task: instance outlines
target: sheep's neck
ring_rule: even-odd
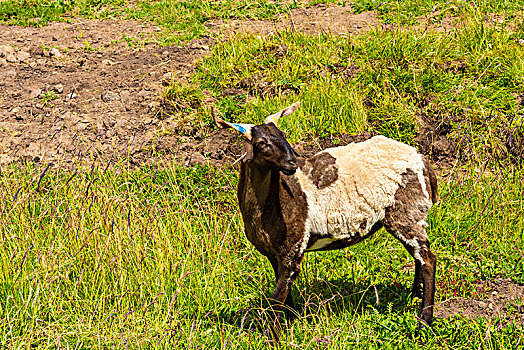
[[[279,180],[280,178],[278,171],[265,170],[250,166],[246,164],[242,167],[240,177],[240,183],[243,188],[239,188],[243,193],[238,193],[243,197],[244,205],[253,209],[257,209],[261,211],[261,214],[265,213],[269,210],[277,209]]]

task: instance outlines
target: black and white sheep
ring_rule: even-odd
[[[398,239],[415,259],[415,275],[412,294],[422,298],[419,326],[432,324],[435,287],[436,256],[430,251],[429,241],[425,231],[427,213],[437,198],[437,183],[435,173],[423,156],[413,147],[382,136],[376,136],[366,141],[324,150],[307,159],[297,158],[295,152],[287,141],[284,133],[277,128],[278,119],[295,111],[300,104],[296,103],[265,119],[265,124],[259,125],[227,123],[214,115],[216,124],[221,127],[231,127],[243,134],[245,138],[237,195],[247,237],[260,253],[268,258],[274,270],[276,278],[276,287],[272,297],[272,306],[275,311],[281,310],[284,304],[289,308],[295,308],[289,289],[301,270],[300,265],[306,252],[345,248],[366,239],[382,227]],[[279,320],[276,316],[274,329],[279,329]]]

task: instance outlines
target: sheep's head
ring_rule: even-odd
[[[264,124],[258,125],[229,123],[219,118],[212,112],[216,125],[223,128],[232,128],[243,134],[246,139],[244,147],[245,156],[243,162],[253,162],[254,165],[263,169],[277,169],[287,175],[291,175],[295,173],[297,166],[296,153],[286,139],[285,135],[277,126],[278,120],[283,116],[288,115],[295,111],[298,107],[300,103],[296,103],[266,118]]]

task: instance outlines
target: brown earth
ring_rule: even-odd
[[[63,164],[97,158],[104,161],[128,157],[132,163],[139,163],[145,160],[154,144],[160,145],[163,133],[171,131],[170,120],[162,120],[157,117],[161,99],[162,82],[176,75],[179,79],[192,73],[194,60],[206,52],[214,41],[208,38],[195,41],[183,47],[162,47],[147,42],[134,49],[120,39],[125,35],[132,41],[144,42],[144,38],[151,37],[158,28],[154,26],[133,21],[90,21],[82,20],[72,24],[56,23],[39,29],[31,28],[0,26],[0,162],[4,163],[23,158]]]
[[[375,12],[363,12],[358,14],[354,14],[350,6],[331,6],[324,4],[319,4],[311,7],[292,9],[287,12],[280,15],[272,20],[235,20],[227,22],[219,20],[208,22],[208,26],[214,33],[224,33],[249,32],[263,35],[272,33],[283,30],[299,31],[308,34],[315,34],[321,32],[329,32],[335,34],[344,35],[357,34],[375,27],[382,28],[383,26],[379,21]]]
[[[473,299],[457,298],[446,300],[438,304],[435,309],[435,317],[440,318],[458,317],[479,318],[483,318],[496,320],[501,325],[505,325],[512,322],[519,324],[524,324],[524,285],[515,284],[508,279],[502,279],[476,283],[476,288],[480,293],[489,296],[482,300]]]

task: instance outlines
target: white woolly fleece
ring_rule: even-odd
[[[327,149],[321,152],[327,152],[335,158],[338,166],[338,177],[337,181],[323,189],[318,189],[307,175],[298,169],[295,175],[299,182],[306,196],[308,205],[308,214],[305,223],[305,235],[301,248],[301,253],[306,250],[311,234],[326,236],[317,240],[308,250],[313,250],[321,248],[333,241],[356,236],[364,236],[370,231],[373,225],[385,217],[385,209],[394,204],[394,197],[398,188],[402,186],[402,176],[409,168],[417,175],[426,198],[430,201],[423,174],[424,164],[422,156],[413,147],[382,136],[376,136],[366,141],[359,143],[353,143],[346,146]]]

